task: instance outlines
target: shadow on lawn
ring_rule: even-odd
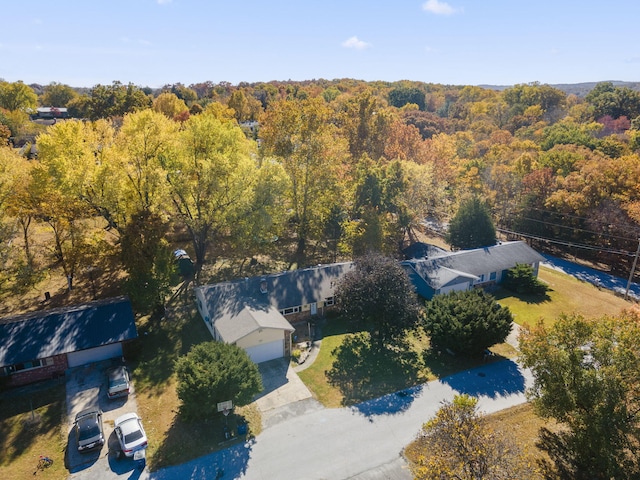
[[[553,291],[551,288],[547,287],[547,289],[544,293],[538,294],[533,294],[517,293],[513,291],[509,290],[505,288],[500,288],[494,292],[492,294],[498,302],[503,299],[512,297],[517,299],[527,304],[536,305],[546,303],[551,301],[551,298],[548,292]]]
[[[252,448],[255,441],[253,437],[237,436],[237,423],[243,421],[242,417],[238,416],[228,419],[228,425],[234,436],[229,440],[225,440],[223,432],[223,420],[220,416],[203,422],[185,424],[177,416],[162,444],[153,456],[153,463],[149,465],[152,470],[158,470],[149,477],[153,479],[194,478],[216,479],[219,472],[224,471],[224,478],[237,478],[243,475],[246,471]],[[173,466],[165,468],[168,464]]]
[[[343,406],[349,406],[404,389],[418,383],[421,365],[418,355],[404,346],[381,350],[372,346],[368,333],[359,333],[345,338],[344,342],[334,350],[335,359],[332,369],[327,372],[328,382],[340,390],[343,396]],[[396,413],[408,408],[415,394],[410,390],[405,390],[406,395],[401,394],[396,397],[383,398],[355,406],[366,415]]]
[[[58,380],[50,380],[42,383],[12,389],[0,393],[0,453],[0,463],[10,463],[18,458],[40,438],[48,435],[59,428],[65,402],[65,386]]]
[[[132,359],[135,365],[133,374],[138,388],[147,388],[163,390],[166,386],[174,370],[175,361],[181,356],[187,354],[193,345],[212,339],[210,335],[196,311],[192,306],[188,305],[182,308],[171,311],[167,310],[165,314],[158,313],[139,324],[138,331],[139,337],[127,350],[125,354],[128,358]]]

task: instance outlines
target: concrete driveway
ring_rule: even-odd
[[[101,480],[117,478],[125,474],[127,478],[137,478],[139,463],[127,458],[118,459],[117,454],[119,447],[117,438],[114,432],[114,422],[116,418],[125,413],[138,411],[135,394],[132,381],[130,396],[112,400],[108,399],[106,392],[107,384],[106,369],[113,365],[112,361],[106,361],[70,369],[66,381],[67,415],[66,433],[68,440],[68,445],[65,463],[71,475],[70,479],[78,480],[82,479]],[[78,453],[73,427],[76,414],[84,409],[98,406],[103,412],[103,421],[104,435],[107,441],[100,451],[82,454]]]
[[[315,400],[309,390],[291,367],[287,359],[282,358],[262,363],[258,365],[262,378],[264,390],[255,397],[255,402],[262,415],[264,429],[274,425],[294,416],[298,416],[306,412],[323,408],[321,404]]]

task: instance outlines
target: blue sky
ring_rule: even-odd
[[[393,81],[405,79],[457,85],[478,84],[507,85],[537,81],[544,83],[571,83],[608,80],[640,81],[640,42],[636,41],[640,18],[639,0],[536,0],[298,0],[245,1],[220,0],[1,0],[0,57],[0,79],[45,84],[55,81],[82,88],[116,81],[154,87],[180,82],[187,85],[203,81],[247,82],[346,78]]]

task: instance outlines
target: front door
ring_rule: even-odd
[[[312,303],[310,306],[310,312],[312,316],[315,315],[317,315],[317,303]]]

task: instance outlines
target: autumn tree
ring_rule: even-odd
[[[125,85],[115,80],[111,85],[96,85],[91,89],[86,102],[86,116],[93,120],[118,116],[122,116],[128,113],[133,113],[150,107],[152,102],[150,97],[146,95],[142,89],[130,83]]]
[[[479,412],[476,398],[463,394],[454,396],[453,401],[445,401],[436,413],[435,417],[424,424],[418,438],[407,451],[414,460],[412,470],[415,480],[425,480],[458,479],[463,480],[515,480],[533,478],[534,470],[531,459],[527,458],[507,434],[493,430],[484,416]]]
[[[370,332],[374,347],[381,351],[386,345],[393,344],[409,329],[414,327],[418,320],[419,312],[415,295],[409,279],[403,268],[393,259],[376,254],[369,254],[356,260],[353,269],[346,273],[339,282],[336,289],[336,301],[344,320],[362,325]]]
[[[546,325],[541,321],[534,327],[525,326],[520,337],[520,351],[522,364],[533,371],[534,383],[528,394],[537,412],[545,418],[552,418],[567,428],[554,433],[544,429],[541,433],[541,447],[547,451],[561,477],[580,479],[627,479],[638,478],[640,474],[640,416],[639,380],[640,362],[640,326],[637,314],[626,312],[617,317],[586,319],[578,315],[562,315],[553,325]]]
[[[11,83],[11,82],[0,81],[0,107],[12,111],[17,111],[15,110],[26,111],[35,110],[37,106],[37,96],[33,89],[21,81]]]
[[[290,203],[291,215],[290,222],[294,227],[297,239],[296,257],[300,260],[304,259],[308,241],[321,233],[333,205],[333,200],[338,188],[338,168],[345,157],[344,145],[340,140],[336,128],[331,122],[331,112],[321,99],[316,99],[282,101],[275,104],[264,116],[261,131],[263,142],[263,152],[265,156],[272,155],[280,161],[288,177],[287,194]]]
[[[340,117],[342,132],[348,142],[348,146],[354,165],[365,154],[376,162],[383,157],[387,138],[393,119],[393,115],[369,89],[344,102]]]
[[[462,202],[450,223],[447,235],[447,241],[452,247],[460,249],[470,249],[495,245],[496,241],[496,232],[488,208],[476,196]]]
[[[154,111],[162,113],[170,119],[174,119],[185,112],[189,112],[189,109],[183,100],[179,99],[174,93],[164,92],[154,99],[152,107]]]
[[[48,223],[54,234],[55,256],[61,263],[64,272],[68,280],[70,289],[78,267],[93,262],[88,256],[88,245],[91,241],[87,223],[93,212],[84,200],[84,195],[96,164],[96,146],[92,139],[92,127],[80,121],[67,121],[52,126],[46,133],[38,137],[39,163],[32,169],[32,181],[29,187],[33,210],[38,218]]]
[[[168,223],[157,213],[146,210],[141,210],[133,215],[124,228],[120,239],[121,251],[121,257],[124,267],[128,274],[124,287],[131,298],[134,308],[139,312],[148,312],[163,308],[165,299],[169,292],[171,277],[175,270],[171,248],[166,238],[168,231]]]
[[[494,297],[479,289],[465,291],[457,291],[437,295],[427,302],[424,326],[430,338],[431,348],[438,350],[448,350],[468,356],[480,355],[488,348],[496,344],[504,342],[511,330],[513,319],[511,312],[507,307],[502,307],[496,302]]]
[[[74,99],[78,97],[78,93],[68,85],[54,82],[44,87],[44,92],[40,100],[40,103],[45,106],[58,107],[66,107]]]
[[[600,82],[586,95],[585,100],[594,107],[594,118],[599,119],[606,116],[610,116],[615,119],[624,116],[630,119],[640,116],[640,92],[631,89],[627,87],[615,87],[612,82]]]
[[[282,209],[279,201],[286,181],[280,166],[266,160],[259,165],[255,158],[251,142],[247,139],[234,121],[220,119],[208,111],[188,119],[179,135],[181,147],[177,155],[163,158],[163,165],[167,173],[166,177],[170,190],[169,194],[180,222],[184,224],[190,234],[195,255],[196,274],[205,262],[212,243],[217,252],[222,239],[237,239],[238,243],[255,241],[275,234],[280,222],[277,218]]]

